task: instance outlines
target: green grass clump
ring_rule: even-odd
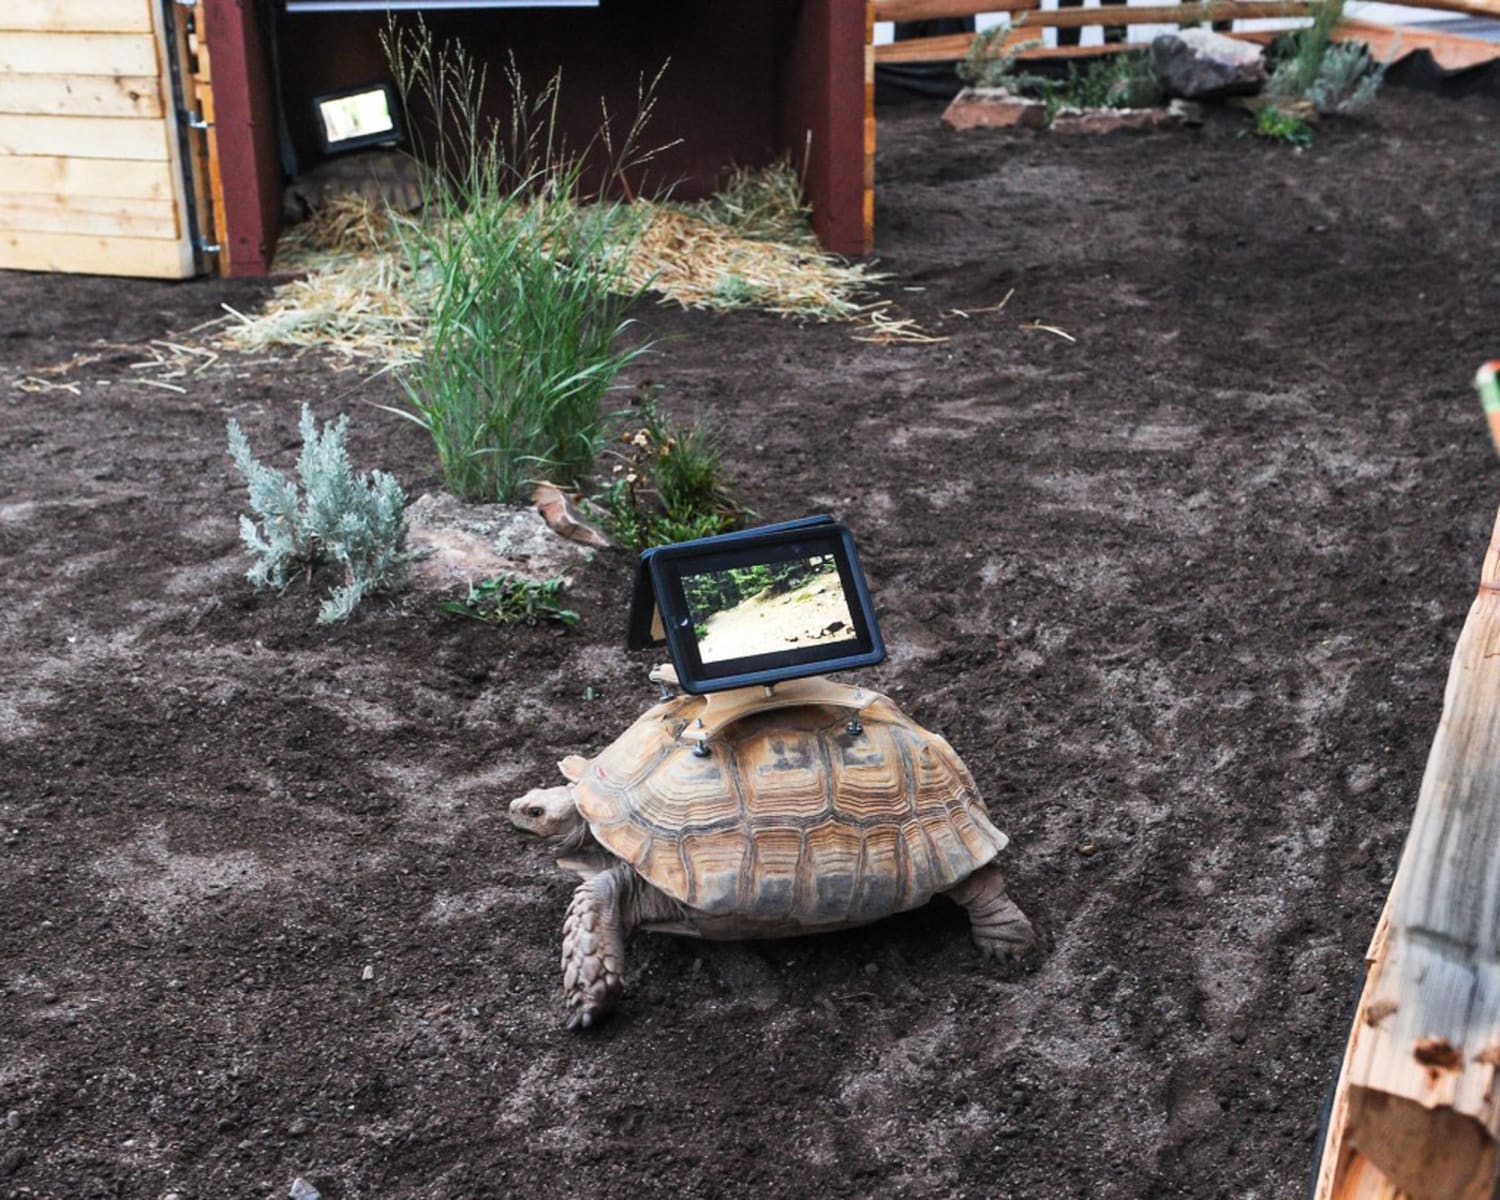
[[[590,501],[601,514],[606,532],[620,545],[635,550],[729,532],[741,527],[749,512],[732,497],[723,482],[721,452],[712,428],[702,417],[686,431],[673,425],[660,411],[652,396],[642,398],[637,420],[619,436],[615,452],[617,459],[609,484]]]
[[[628,281],[630,256],[643,222],[629,207],[586,195],[586,162],[612,177],[650,156],[636,154],[638,138],[651,109],[650,89],[642,88],[640,112],[620,145],[610,141],[607,113],[595,142],[576,154],[562,142],[558,121],[560,80],[555,76],[537,97],[527,96],[514,63],[506,71],[511,119],[507,129],[484,117],[485,74],[456,42],[437,45],[424,24],[407,30],[391,25],[384,41],[400,93],[436,114],[436,137],[412,137],[422,179],[423,217],[397,226],[413,272],[428,282],[432,303],[419,361],[402,376],[410,411],[401,411],[431,434],[446,487],[466,500],[514,500],[535,479],[578,485],[589,475],[605,434],[600,402],[620,371],[649,348],[625,343],[626,310],[644,289]]]
[[[571,627],[579,622],[579,613],[563,606],[562,597],[566,582],[560,578],[539,581],[507,574],[496,578],[470,585],[464,598],[441,601],[438,608],[445,613],[495,624],[523,623],[532,626],[544,621],[556,622]]]

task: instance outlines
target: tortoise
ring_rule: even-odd
[[[886,696],[866,691],[874,700],[851,722],[847,711],[822,704],[743,716],[698,751],[679,735],[703,711],[703,696],[680,695],[653,706],[594,760],[572,756],[558,764],[569,784],[532,790],[510,804],[510,820],[519,830],[555,840],[559,865],[581,876],[563,924],[562,964],[568,1029],[588,1028],[612,1009],[622,993],[625,939],[638,928],[716,939],[783,937],[856,926],[914,908],[942,892],[969,910],[973,939],[983,954],[1002,961],[1021,954],[1035,941],[1029,921],[1008,897],[995,859],[1009,839],[992,825],[969,773],[945,739],[914,724]]]

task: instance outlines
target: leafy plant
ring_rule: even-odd
[[[1367,108],[1374,100],[1383,82],[1390,59],[1377,63],[1365,42],[1339,42],[1330,46],[1324,57],[1318,76],[1309,90],[1308,98],[1319,113],[1349,115]]]
[[[605,529],[618,544],[636,550],[735,530],[750,513],[731,496],[722,482],[721,453],[712,427],[701,417],[689,430],[678,430],[660,411],[653,396],[645,393],[639,401],[639,422],[621,434],[614,454],[618,457],[610,484],[591,503],[602,512]]]
[[[407,258],[431,284],[431,315],[419,361],[402,379],[410,411],[400,410],[431,434],[448,489],[468,500],[513,500],[529,481],[546,478],[573,485],[588,477],[605,434],[600,402],[620,371],[650,347],[623,344],[627,308],[646,286],[628,282],[628,262],[643,221],[631,208],[589,196],[585,182],[590,164],[611,178],[651,157],[636,149],[653,104],[651,88],[643,85],[636,119],[616,145],[606,112],[596,138],[579,153],[567,148],[559,128],[560,78],[555,76],[537,96],[528,96],[513,60],[506,70],[510,117],[508,128],[484,117],[486,76],[457,42],[438,45],[423,24],[406,31],[392,24],[383,39],[398,88],[408,104],[418,100],[435,114],[436,135],[413,138],[422,178],[424,217],[398,224]]]
[[[1000,24],[976,35],[971,42],[966,57],[955,67],[959,78],[969,87],[990,88],[1003,88],[1017,95],[1049,85],[1052,81],[1039,75],[1016,70],[1021,53],[1043,44],[1039,38],[1007,46],[1009,35],[1022,23],[1018,21],[1013,24]]]
[[[958,74],[969,86],[1002,88],[1014,95],[1045,101],[1049,123],[1062,108],[1145,108],[1160,103],[1164,92],[1148,54],[1141,52],[1120,54],[1091,62],[1082,68],[1070,61],[1063,77],[1018,71],[1019,54],[1042,43],[1035,40],[1007,46],[1008,37],[1016,26],[997,26],[975,37],[966,58],[958,65]]]
[[[303,405],[299,426],[302,442],[295,480],[255,459],[246,436],[233,418],[228,423],[228,453],[248,485],[250,505],[259,519],[240,515],[240,537],[256,560],[246,577],[255,588],[284,591],[299,574],[309,579],[321,565],[336,564],[343,569],[344,582],[333,590],[319,610],[319,623],[345,621],[366,593],[397,590],[405,585],[413,556],[407,549],[406,497],[396,480],[385,472],[355,473],[347,451],[347,416],[342,416],[319,431],[309,406]]]
[[[1252,132],[1256,136],[1298,147],[1305,147],[1312,142],[1312,127],[1305,118],[1271,105],[1259,109]]]
[[[1350,114],[1369,106],[1381,86],[1389,61],[1377,62],[1364,42],[1333,42],[1333,33],[1344,19],[1344,0],[1324,0],[1313,8],[1310,25],[1290,32],[1273,43],[1269,54],[1274,65],[1265,89],[1266,95],[1280,102],[1307,100],[1321,114]]]
[[[497,624],[521,623],[535,625],[543,621],[553,621],[568,626],[576,625],[580,614],[562,606],[562,596],[566,582],[561,578],[539,581],[507,574],[469,586],[466,596],[460,600],[445,600],[439,603],[440,610],[449,614]]]

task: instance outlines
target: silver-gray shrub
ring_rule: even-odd
[[[1345,115],[1359,112],[1371,104],[1382,84],[1388,62],[1376,62],[1364,42],[1340,42],[1330,45],[1324,56],[1316,79],[1308,91],[1307,97],[1319,113]]]
[[[406,584],[413,555],[407,550],[406,496],[396,480],[384,471],[355,472],[347,450],[347,415],[318,429],[309,406],[303,405],[300,422],[302,445],[294,479],[254,458],[244,432],[232,418],[228,423],[228,453],[246,481],[254,517],[240,515],[240,538],[256,560],[245,576],[256,589],[284,590],[300,575],[309,579],[318,567],[335,563],[343,569],[344,579],[329,595],[319,610],[319,623],[344,621],[367,593],[397,591]]]

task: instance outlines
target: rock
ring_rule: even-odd
[[[1351,769],[1346,776],[1346,785],[1350,794],[1356,796],[1364,794],[1374,788],[1379,782],[1379,770],[1372,763],[1360,763]]]
[[[593,550],[555,535],[535,509],[492,504],[467,504],[448,493],[425,494],[406,508],[410,524],[409,545],[427,553],[412,568],[412,585],[420,590],[441,591],[509,573],[540,581],[567,572],[592,558]]]
[[[1218,99],[1230,96],[1256,94],[1267,79],[1261,47],[1198,27],[1158,36],[1151,44],[1152,64],[1166,92],[1170,95],[1192,99]]]
[[[296,1137],[301,1137],[308,1133],[310,1129],[310,1123],[302,1117],[298,1117],[291,1120],[286,1127],[286,1132],[289,1136]]]
[[[364,981],[372,981],[375,977],[375,969],[373,965],[369,964],[364,966],[360,977]]]
[[[22,1121],[20,1113],[15,1110],[11,1110],[6,1114],[5,1123],[8,1128],[13,1130],[20,1128]]]
[[[1150,129],[1166,124],[1174,119],[1166,108],[1134,109],[1100,109],[1062,109],[1055,117],[1050,131],[1057,134],[1100,134],[1132,129]]]
[[[1180,98],[1176,98],[1171,100],[1168,106],[1168,112],[1171,118],[1187,126],[1199,126],[1203,124],[1204,118],[1204,107],[1199,102]]]
[[[943,123],[954,130],[965,130],[977,128],[1046,128],[1047,108],[1044,102],[1017,97],[1004,88],[966,88],[959,92],[943,115]]]
[[[321,1194],[317,1188],[303,1178],[299,1176],[293,1180],[289,1192],[290,1200],[322,1200]]]

